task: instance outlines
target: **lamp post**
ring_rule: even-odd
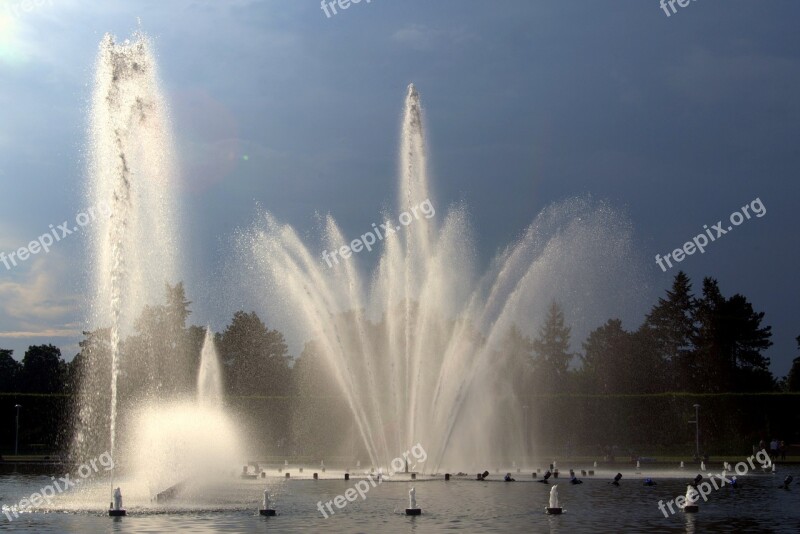
[[[690,424],[695,424],[696,428],[696,454],[695,459],[700,461],[700,451],[699,438],[700,434],[699,425],[699,412],[700,404],[694,404],[695,412],[695,421],[689,421]]]
[[[16,410],[16,421],[15,444],[15,456],[19,455],[18,454],[18,442],[19,428],[19,424],[20,410],[22,406],[20,404],[16,404],[15,406]]]

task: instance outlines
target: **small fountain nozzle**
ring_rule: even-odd
[[[700,498],[698,490],[692,485],[687,485],[687,491],[685,497],[685,503],[682,508],[685,513],[697,513],[699,510],[699,498]]]
[[[126,516],[126,511],[123,507],[123,503],[122,498],[120,487],[116,487],[113,492],[113,501],[109,510],[109,516],[114,517],[119,517]]]
[[[405,511],[407,516],[412,516],[421,515],[421,509],[417,507],[416,496],[416,491],[414,487],[412,487],[409,492],[409,507]]]
[[[547,506],[545,510],[547,514],[552,515],[559,515],[563,513],[563,509],[559,505],[558,497],[557,484],[551,488],[549,500],[549,506]]]
[[[265,488],[263,498],[263,508],[258,511],[261,516],[276,516],[276,510],[271,508],[270,507],[270,500],[269,493],[268,489]]]

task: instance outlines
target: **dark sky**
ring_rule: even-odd
[[[333,213],[348,235],[362,233],[394,199],[400,113],[407,83],[417,84],[426,110],[431,171],[439,205],[467,204],[482,264],[520,236],[544,206],[578,196],[606,200],[630,218],[653,292],[643,296],[647,305],[670,284],[676,268],[663,273],[654,261],[709,227],[759,197],[767,215],[753,218],[680,264],[699,288],[703,276],[717,277],[724,294],[744,293],[773,327],[775,345],[769,352],[775,374],[784,375],[798,352],[794,338],[800,334],[797,225],[800,94],[800,4],[791,0],[696,0],[667,18],[657,0],[555,1],[376,0],[358,3],[328,19],[316,0],[244,1],[45,1],[26,12],[17,1],[0,0],[0,250],[8,253],[84,209],[86,116],[97,45],[106,31],[125,37],[140,24],[155,41],[163,86],[171,106],[180,169],[186,278],[197,321],[220,329],[237,305],[211,290],[223,273],[236,229],[251,226],[258,203],[305,234],[315,231],[315,213]],[[0,263],[0,345],[20,357],[30,343],[53,342],[72,358],[85,323],[86,240],[77,234],[9,271]]]

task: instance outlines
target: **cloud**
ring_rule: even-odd
[[[71,285],[68,279],[68,270],[65,263],[56,251],[52,251],[47,255],[34,258],[29,271],[15,277],[0,281],[0,338],[11,338],[16,339],[36,337],[72,337],[81,335],[81,326],[75,323],[75,318],[79,312],[79,297],[68,289]]]
[[[61,329],[53,328],[51,329],[47,329],[35,331],[22,331],[0,332],[0,339],[23,339],[41,337],[53,338],[62,337],[67,337],[71,338],[77,335],[81,335],[81,331],[69,329]]]

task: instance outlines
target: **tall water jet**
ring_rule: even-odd
[[[267,292],[263,302],[281,330],[305,334],[309,352],[320,357],[350,408],[356,428],[373,465],[382,466],[417,442],[431,455],[420,471],[435,471],[446,466],[457,468],[493,457],[503,461],[525,457],[522,403],[510,394],[499,370],[508,361],[503,342],[516,326],[535,331],[554,298],[576,314],[583,334],[607,319],[607,301],[623,309],[635,309],[641,304],[641,277],[632,256],[632,231],[626,219],[602,202],[576,198],[544,209],[523,235],[496,258],[482,277],[477,278],[467,210],[459,207],[437,217],[429,182],[422,110],[419,93],[412,84],[406,93],[400,144],[397,213],[385,213],[381,243],[384,248],[372,276],[362,276],[354,259],[343,259],[327,268],[306,246],[295,230],[267,213],[239,242],[257,281]],[[350,243],[331,216],[326,217],[325,250],[337,250]]]
[[[218,354],[215,346],[213,334],[209,326],[206,330],[204,342],[201,352],[200,364],[197,379],[197,401],[202,408],[209,408],[218,409],[222,406],[223,389],[222,374],[220,366]]]
[[[171,130],[166,104],[160,88],[150,41],[138,32],[131,40],[118,44],[111,35],[104,35],[99,47],[90,113],[88,152],[89,157],[87,198],[92,210],[92,286],[94,291],[87,323],[96,336],[86,344],[93,343],[109,356],[110,370],[102,357],[87,357],[83,371],[82,393],[73,452],[87,456],[90,450],[107,450],[115,455],[118,439],[119,378],[123,337],[133,330],[135,316],[147,306],[161,299],[165,283],[177,281],[176,217],[173,199],[176,172],[173,166]]]
[[[213,483],[230,463],[239,463],[243,455],[236,423],[223,411],[221,370],[211,331],[207,330],[199,368],[193,339],[186,325],[189,309],[182,284],[168,286],[180,280],[175,198],[177,178],[173,162],[171,131],[166,102],[160,89],[151,42],[140,33],[120,44],[107,34],[100,43],[90,115],[88,213],[93,214],[92,229],[93,292],[87,338],[81,345],[81,393],[72,453],[78,462],[106,450],[115,459],[110,482],[123,477],[126,502],[135,506],[181,498]]]
[[[414,320],[412,316],[413,298],[419,294],[420,286],[425,282],[427,262],[431,255],[431,224],[421,224],[407,227],[405,253],[403,257],[405,286],[403,294],[405,351],[404,355],[406,374],[405,393],[411,397],[401,406],[407,409],[407,426],[406,433],[413,444],[416,422],[420,365],[420,351],[414,349],[412,338]],[[410,84],[407,91],[401,137],[401,158],[399,204],[402,212],[410,212],[415,207],[426,201],[431,203],[427,171],[427,157],[424,137],[422,108],[419,95],[414,84]],[[417,314],[417,326],[423,327],[430,318]]]

